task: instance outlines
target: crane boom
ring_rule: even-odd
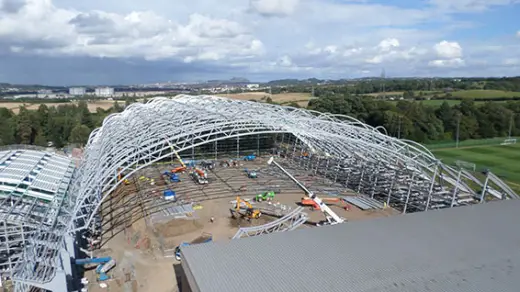
[[[308,189],[293,176],[274,160],[274,157],[271,157],[267,162],[269,165],[274,164],[278,168],[286,175],[304,191],[308,197],[314,201],[320,208],[324,214],[329,224],[332,225],[345,222],[345,219],[340,217],[329,207],[315,194]]]
[[[176,157],[179,161],[184,169],[185,167],[186,169],[186,166],[182,160],[178,153],[174,148],[172,144],[166,139],[167,142],[170,147],[172,152],[174,153]]]

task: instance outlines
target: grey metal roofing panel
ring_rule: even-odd
[[[68,185],[72,176],[74,168],[71,160],[65,157],[52,153],[40,151],[28,150],[18,150],[14,151],[10,151],[4,155],[4,153],[0,154],[5,156],[5,160],[10,162],[0,169],[0,183],[22,184],[25,185],[27,190],[35,189],[37,193],[42,193],[37,190],[41,190],[56,193],[63,184]],[[27,196],[32,194],[30,192],[26,192]],[[43,195],[48,198],[48,193]]]
[[[312,228],[240,239],[227,242],[216,242],[183,247],[183,265],[189,268],[201,292],[266,291],[318,291],[328,292],[391,291],[472,292],[519,291],[520,283],[520,234],[517,223],[520,219],[520,201],[510,200],[477,205],[417,213],[363,221],[350,222],[334,226]]]

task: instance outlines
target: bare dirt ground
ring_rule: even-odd
[[[186,173],[180,175],[182,181],[176,184],[163,181],[161,174],[165,169],[171,169],[172,165],[145,168],[141,173],[134,176],[130,185],[123,185],[102,208],[104,229],[124,228],[124,231],[114,234],[108,231],[101,249],[96,256],[112,256],[118,265],[109,273],[113,278],[106,282],[108,289],[99,287],[93,271],[85,273],[90,282],[89,291],[106,291],[173,292],[178,291],[177,281],[179,264],[174,258],[165,258],[164,254],[173,255],[164,250],[172,249],[182,242],[189,242],[200,236],[203,232],[212,234],[213,241],[229,241],[241,226],[261,225],[276,219],[267,215],[251,222],[231,218],[229,209],[235,207],[232,203],[238,194],[242,199],[252,200],[255,194],[269,190],[279,190],[273,203],[279,203],[295,209],[305,194],[290,181],[266,165],[266,158],[259,158],[253,162],[241,162],[241,166],[222,168],[217,166],[215,170],[208,172],[209,184],[204,186],[199,185],[192,181]],[[186,218],[157,221],[151,211],[150,205],[156,195],[161,193],[167,187],[175,190],[180,201],[191,201],[202,207]],[[309,176],[305,170],[287,169],[299,180],[322,197],[327,197],[326,193],[334,191],[335,186],[316,177]],[[332,209],[340,216],[352,221],[393,215],[392,209],[369,211],[363,211],[353,206],[347,211],[340,206],[331,205]],[[320,211],[312,211],[305,207],[312,223],[325,219]],[[257,170],[258,179],[250,179],[245,176],[244,167]],[[254,203],[254,207],[265,207],[267,203]],[[119,222],[125,218],[129,219],[123,223]],[[115,212],[124,208],[122,213]],[[343,196],[349,192],[341,192]],[[215,218],[214,223],[209,219]]]

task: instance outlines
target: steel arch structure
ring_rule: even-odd
[[[469,172],[444,165],[428,150],[415,142],[398,139],[388,136],[383,128],[373,128],[349,116],[335,115],[269,104],[228,99],[220,97],[179,95],[172,98],[159,97],[144,103],[136,103],[129,106],[122,112],[108,116],[102,126],[91,133],[80,166],[75,171],[59,221],[66,228],[39,235],[27,250],[26,255],[29,259],[17,266],[14,278],[20,291],[35,283],[49,283],[53,280],[60,265],[66,265],[55,255],[44,260],[50,272],[40,277],[34,271],[43,266],[41,249],[46,254],[47,239],[52,237],[69,251],[73,251],[72,236],[78,232],[97,225],[96,216],[103,201],[123,180],[142,168],[171,155],[170,146],[179,152],[213,142],[232,138],[239,140],[243,136],[263,134],[282,134],[281,147],[285,147],[292,161],[296,161],[308,169],[350,189],[397,207],[403,211],[426,211],[431,209],[483,202],[498,199],[517,199],[518,195],[491,172],[487,172],[482,181]],[[295,138],[293,144],[283,144],[283,138],[287,135]],[[309,151],[310,155],[303,158],[296,154]],[[117,179],[119,171],[126,173],[122,180]]]
[[[374,191],[375,186],[364,186],[369,182],[378,186],[377,179],[388,184],[389,177],[401,177],[401,181],[409,181],[404,188],[408,193],[406,205],[411,203],[410,197],[422,188],[426,193],[421,195],[425,211],[433,207],[434,190],[443,184],[451,186],[449,193],[466,193],[484,202],[486,191],[501,199],[519,197],[497,178],[489,176],[482,182],[466,172],[453,169],[441,163],[433,154],[420,144],[387,136],[378,129],[367,125],[351,117],[324,113],[256,102],[235,100],[212,96],[199,96],[179,95],[172,98],[159,97],[151,100],[145,104],[135,103],[129,106],[121,113],[109,115],[104,121],[102,127],[95,130],[90,135],[78,177],[74,183],[72,191],[77,197],[69,231],[82,230],[91,224],[101,203],[118,185],[117,175],[120,170],[131,176],[135,171],[170,155],[169,150],[171,144],[179,152],[215,141],[249,135],[272,133],[290,133],[300,140],[303,146],[311,151],[317,169],[325,164],[329,170],[334,165],[334,176],[348,186],[360,192]],[[478,194],[467,184],[467,180],[475,181],[477,185],[484,186],[484,190]],[[386,189],[390,192],[404,186],[394,184]],[[491,188],[489,180],[495,182],[497,189]],[[330,170],[321,173],[330,176]],[[357,172],[356,179],[350,176]],[[389,203],[392,195],[388,194]]]

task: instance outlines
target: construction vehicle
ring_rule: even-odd
[[[194,171],[201,177],[205,179],[207,179],[207,173],[204,171],[198,168],[197,169],[196,167]]]
[[[118,181],[121,181],[122,180],[122,176],[121,169],[119,169],[118,172]],[[129,185],[130,183],[131,182],[127,179],[124,179],[123,182],[125,185]]]
[[[207,175],[202,171],[197,169],[196,168],[194,172],[193,170],[190,174],[194,181],[200,184],[208,184]]]
[[[179,182],[181,181],[179,175],[176,173],[165,171],[163,174],[163,176],[167,177],[170,181],[171,182]]]
[[[253,170],[248,170],[247,168],[245,169],[244,170],[244,171],[246,174],[248,178],[256,179],[257,177],[257,172]]]
[[[166,140],[168,144],[169,145],[171,150],[175,155],[179,162],[180,162],[181,166],[173,169],[172,170],[171,172],[173,173],[184,172],[186,171],[187,167],[180,156],[179,156],[178,152],[174,149],[173,145],[167,140]]]
[[[248,155],[243,157],[243,160],[248,161],[252,161],[256,159],[256,157],[253,153],[252,155]]]
[[[213,170],[215,166],[216,165],[212,162],[204,161],[203,160],[200,164],[202,168],[204,168],[209,170]]]
[[[267,191],[260,194],[257,194],[255,197],[255,201],[259,202],[264,201],[269,201],[273,200],[275,196],[275,192],[273,191]]]
[[[329,204],[333,204],[331,203],[338,204],[342,204],[342,208],[345,210],[349,210],[349,206],[342,199],[338,198],[323,198],[321,199],[324,203]],[[313,200],[309,198],[301,198],[300,204],[304,206],[310,206],[312,210],[321,210],[320,206]]]
[[[316,224],[317,226],[328,225],[333,225],[341,223],[345,223],[346,219],[340,217],[329,207],[315,194],[309,190],[280,165],[275,161],[273,156],[267,161],[268,165],[274,164],[278,168],[296,184],[300,187],[311,200],[313,200],[323,213],[325,216],[326,220],[323,221]]]
[[[104,257],[100,258],[93,258],[79,259],[75,260],[75,264],[84,266],[86,265],[97,264],[96,270],[96,274],[98,274],[98,281],[105,281],[109,279],[111,278],[106,274],[106,273],[116,266],[116,261],[110,257]]]
[[[233,218],[238,218],[237,214],[241,216],[239,217],[247,218],[248,220],[260,218],[261,214],[260,210],[256,209],[247,201],[242,199],[238,196],[237,195],[236,200],[235,208],[231,208],[230,211]],[[246,207],[241,207],[243,202]]]
[[[190,242],[183,242],[178,246],[175,249],[175,256],[176,260],[181,261],[181,248],[187,246],[195,244],[207,243],[212,241],[212,234],[203,232],[199,237],[198,237]]]

